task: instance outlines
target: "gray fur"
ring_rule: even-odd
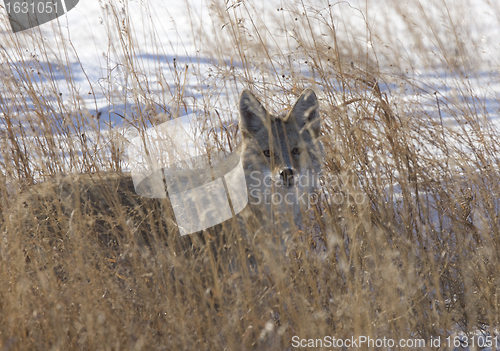
[[[311,194],[315,192],[317,175],[321,172],[322,147],[318,139],[320,131],[319,107],[316,95],[313,90],[307,89],[301,95],[291,110],[282,116],[274,116],[267,111],[250,91],[246,90],[242,92],[240,100],[240,128],[243,138],[241,152],[251,204],[250,209],[266,223],[274,224],[279,217],[299,225],[301,221],[303,212],[309,205],[303,201]],[[292,169],[295,177],[302,180],[302,184],[293,184],[288,186],[284,183],[281,175]],[[272,196],[277,200],[287,198],[286,201],[273,201]],[[268,149],[270,153],[270,158],[265,155]],[[272,180],[270,185],[265,179]]]

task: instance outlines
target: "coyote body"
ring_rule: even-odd
[[[242,134],[242,144],[237,151],[243,167],[248,197],[248,205],[238,213],[233,213],[245,233],[257,231],[278,224],[285,231],[301,223],[303,213],[307,208],[316,188],[316,179],[321,169],[322,149],[319,141],[320,125],[318,102],[314,92],[309,89],[304,91],[292,109],[284,116],[275,116],[269,113],[249,90],[242,91],[239,104],[240,114],[239,127]],[[32,188],[21,199],[24,215],[24,225],[40,230],[40,221],[45,222],[46,233],[55,232],[70,233],[83,226],[85,232],[93,232],[108,241],[126,231],[133,233],[148,233],[148,238],[161,236],[165,233],[179,232],[169,199],[149,199],[138,196],[130,175],[100,173],[89,175],[78,175],[61,177]],[[188,182],[190,177],[207,178],[206,171],[190,176],[181,171],[180,182]],[[69,221],[61,221],[65,216]],[[145,237],[138,236],[140,241]]]

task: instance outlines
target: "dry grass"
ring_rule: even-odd
[[[209,110],[217,103],[236,113],[235,98],[243,88],[251,88],[266,104],[278,109],[288,106],[305,87],[314,87],[320,94],[323,117],[324,168],[329,180],[324,186],[325,199],[317,210],[333,217],[329,232],[316,229],[314,221],[303,231],[296,231],[287,243],[287,254],[277,254],[268,238],[243,239],[231,223],[182,239],[168,221],[169,203],[135,197],[126,178],[108,178],[108,172],[119,174],[126,167],[124,130],[110,128],[117,121],[92,113],[76,89],[71,42],[61,41],[47,48],[36,30],[27,34],[2,34],[8,45],[1,46],[0,137],[0,347],[6,350],[103,350],[142,349],[189,350],[292,349],[292,337],[321,338],[328,335],[343,339],[358,337],[425,340],[428,350],[431,338],[441,337],[442,345],[453,330],[473,335],[480,328],[498,327],[500,251],[497,133],[488,116],[488,98],[474,95],[475,73],[500,68],[481,59],[479,41],[470,34],[472,25],[458,20],[471,5],[453,6],[444,2],[429,8],[412,2],[405,8],[392,0],[392,10],[375,15],[371,4],[359,9],[343,4],[316,3],[312,6],[299,2],[267,14],[245,2],[212,2],[213,31],[201,30],[196,13],[191,13],[193,37],[209,49],[184,62],[162,59],[168,49],[160,46],[154,24],[146,22],[147,41],[157,57],[156,67],[143,66],[135,33],[119,3],[108,4],[106,24],[114,45],[109,51],[117,57],[127,83],[124,90],[116,90],[110,80],[102,84],[109,106],[124,104],[126,94],[135,107],[119,118],[122,126],[139,132],[157,123],[156,114],[163,111],[169,117],[190,109]],[[62,181],[64,185],[36,185],[63,173],[94,174],[94,180]],[[218,149],[232,150],[239,140],[234,130],[212,135]],[[408,49],[391,35],[396,20],[408,28]],[[65,77],[71,96],[63,101],[52,79]],[[434,94],[435,86],[452,89],[452,95]],[[205,70],[201,57],[211,57],[210,75]],[[98,203],[91,191],[105,194],[106,203]],[[500,10],[491,4],[488,9],[497,15]],[[87,193],[84,184],[98,186]],[[28,60],[26,51],[38,53]],[[109,58],[109,78],[114,66]],[[418,74],[424,69],[431,78]],[[200,95],[192,94],[199,85]]]

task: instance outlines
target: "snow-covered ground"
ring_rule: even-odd
[[[11,62],[22,60],[42,76],[33,75],[41,93],[57,92],[65,105],[72,106],[77,94],[91,114],[116,111],[123,115],[127,106],[133,106],[136,102],[166,104],[174,98],[176,86],[182,85],[187,91],[183,94],[198,99],[209,90],[206,86],[216,85],[220,94],[230,99],[211,99],[212,104],[228,110],[234,109],[238,92],[245,86],[233,84],[228,70],[226,78],[219,72],[215,81],[213,71],[234,67],[237,71],[242,63],[234,56],[235,50],[220,54],[213,45],[218,42],[223,49],[231,40],[231,34],[227,27],[221,26],[216,4],[208,1],[196,0],[186,2],[153,0],[145,1],[108,1],[89,0],[81,2],[65,16],[34,29],[18,34],[16,40],[24,41],[25,51],[8,47],[13,35],[6,33],[1,37],[3,48],[10,56]],[[435,94],[448,100],[465,95],[482,103],[489,118],[498,119],[498,94],[500,90],[498,75],[500,44],[499,5],[486,1],[407,1],[403,4],[395,1],[345,1],[341,2],[315,1],[304,4],[274,0],[249,2],[239,1],[218,2],[223,12],[243,23],[250,36],[255,34],[252,28],[265,28],[258,39],[269,45],[271,55],[281,50],[282,55],[270,57],[278,66],[286,55],[300,52],[297,38],[308,40],[312,37],[303,26],[293,23],[299,15],[308,14],[308,23],[322,45],[321,36],[328,37],[334,24],[337,37],[350,46],[340,47],[340,51],[359,53],[366,52],[372,61],[376,60],[387,81],[386,89],[405,89],[409,99],[417,95],[429,98],[430,109],[436,111]],[[463,77],[456,77],[445,65],[456,65],[463,68]],[[464,84],[456,85],[457,79],[462,82],[465,76],[469,92],[463,93]],[[302,64],[299,68],[304,75],[310,74],[309,66]],[[117,27],[127,34],[120,37],[115,31]],[[142,90],[139,100],[135,90],[139,86]],[[4,21],[4,31],[9,31],[9,25]],[[409,84],[401,87],[401,77]],[[257,81],[265,78],[256,73]],[[67,82],[70,73],[73,84]],[[120,42],[125,36],[129,43]],[[43,77],[51,68],[51,74]],[[43,45],[39,41],[39,30]]]
[[[1,112],[29,127],[31,116],[40,108],[32,96],[43,100],[44,114],[63,111],[71,116],[74,110],[86,116],[74,117],[73,123],[99,150],[113,138],[125,140],[136,135],[137,117],[165,112],[175,115],[206,113],[217,117],[204,130],[236,129],[237,99],[241,90],[250,86],[268,92],[266,104],[277,110],[283,109],[282,101],[293,101],[281,98],[285,86],[290,92],[297,82],[314,87],[322,99],[328,99],[327,78],[318,76],[308,61],[308,43],[322,54],[336,44],[341,54],[353,59],[362,70],[378,73],[380,88],[398,108],[415,104],[440,124],[466,134],[472,126],[461,123],[464,113],[491,121],[493,126],[499,126],[500,64],[500,5],[487,1],[399,1],[352,0],[339,2],[319,1],[304,2],[264,1],[218,1],[188,0],[184,2],[152,0],[87,0],[56,20],[17,34],[12,34],[4,12],[0,35],[2,66],[0,94],[4,97]],[[449,140],[465,152],[470,146]],[[0,129],[6,129],[5,119],[0,119]],[[151,127],[150,121],[142,121],[144,127]],[[340,91],[337,81],[330,84]],[[326,63],[326,56],[317,56]]]
[[[403,4],[397,1],[353,0],[332,3],[328,1],[286,2],[278,0],[253,2],[188,0],[184,2],[155,0],[136,1],[86,0],[57,20],[13,35],[6,20],[0,23],[1,62],[0,93],[3,97],[0,114],[7,114],[36,134],[38,129],[31,126],[32,115],[39,112],[59,118],[58,110],[73,116],[74,133],[79,139],[83,132],[96,153],[110,145],[110,141],[125,141],[137,136],[137,123],[151,128],[150,120],[137,122],[137,117],[165,112],[175,115],[195,113],[213,116],[202,130],[223,133],[225,128],[236,133],[237,97],[242,89],[252,86],[268,92],[265,104],[280,111],[284,86],[292,90],[296,82],[312,85],[323,99],[329,99],[324,77],[319,77],[307,60],[306,44],[311,44],[319,53],[328,52],[336,39],[339,52],[354,61],[362,70],[378,73],[380,88],[395,105],[395,110],[417,106],[440,125],[463,134],[478,146],[487,133],[477,138],[461,117],[466,114],[491,121],[493,127],[499,127],[500,65],[500,5],[487,1],[407,1]],[[69,148],[82,152],[68,135],[55,135],[62,149]],[[439,158],[448,156],[428,143],[424,149]],[[449,143],[466,153],[472,146],[450,139]],[[43,112],[28,91],[43,100]],[[0,118],[0,129],[6,129],[6,118]],[[342,89],[336,81],[333,88]],[[371,89],[365,89],[369,99]],[[61,120],[63,127],[70,122]],[[63,150],[59,156],[66,158]]]

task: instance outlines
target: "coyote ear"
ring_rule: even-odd
[[[246,89],[241,93],[239,106],[240,112],[240,116],[239,127],[242,133],[243,137],[251,137],[257,133],[262,128],[266,126],[268,119],[267,112],[255,96],[248,90]]]
[[[302,93],[287,117],[287,121],[293,119],[300,129],[303,129],[304,127],[312,132],[314,138],[318,137],[320,132],[321,125],[321,121],[319,111],[319,106],[316,94],[312,89],[307,89]]]

